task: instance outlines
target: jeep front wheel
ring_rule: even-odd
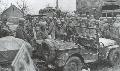
[[[69,58],[65,65],[63,69],[63,71],[81,71],[81,69],[83,65],[83,63],[81,61],[79,57],[74,57],[76,56]]]
[[[112,65],[115,66],[120,64],[120,50],[119,49],[115,49],[111,51],[110,50],[109,56],[109,60]]]

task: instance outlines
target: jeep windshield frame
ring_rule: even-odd
[[[95,20],[92,22],[88,21],[88,19],[86,19],[84,20],[89,22],[86,22],[82,21],[78,26],[74,26],[75,30],[76,28],[80,28],[83,32],[81,32],[80,31],[79,36],[83,38],[90,39],[88,40],[94,39],[95,43],[96,41],[97,47],[98,49],[100,46],[99,40],[100,36],[99,22],[100,21]],[[94,31],[94,36],[93,33],[90,32]],[[91,27],[91,25],[92,25],[92,26]],[[92,36],[91,37],[91,35],[92,35]]]

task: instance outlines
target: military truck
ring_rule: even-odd
[[[31,45],[27,42],[21,39],[16,38],[11,36],[7,36],[7,37],[0,38],[0,71],[25,71],[23,70],[28,71],[36,71],[32,60],[31,57],[32,49]]]

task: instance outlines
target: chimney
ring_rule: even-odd
[[[11,5],[12,7],[12,2]]]

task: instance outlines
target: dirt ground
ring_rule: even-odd
[[[91,70],[89,71],[120,71],[120,65],[118,66],[111,66],[108,62],[104,61],[100,61],[102,62],[90,63],[89,66]]]
[[[90,69],[90,71],[120,71],[120,65],[118,66],[111,66],[109,62],[103,61],[99,61],[101,62],[89,63],[88,65]],[[38,71],[46,71],[42,66]],[[51,69],[51,71],[52,71],[52,70]]]

